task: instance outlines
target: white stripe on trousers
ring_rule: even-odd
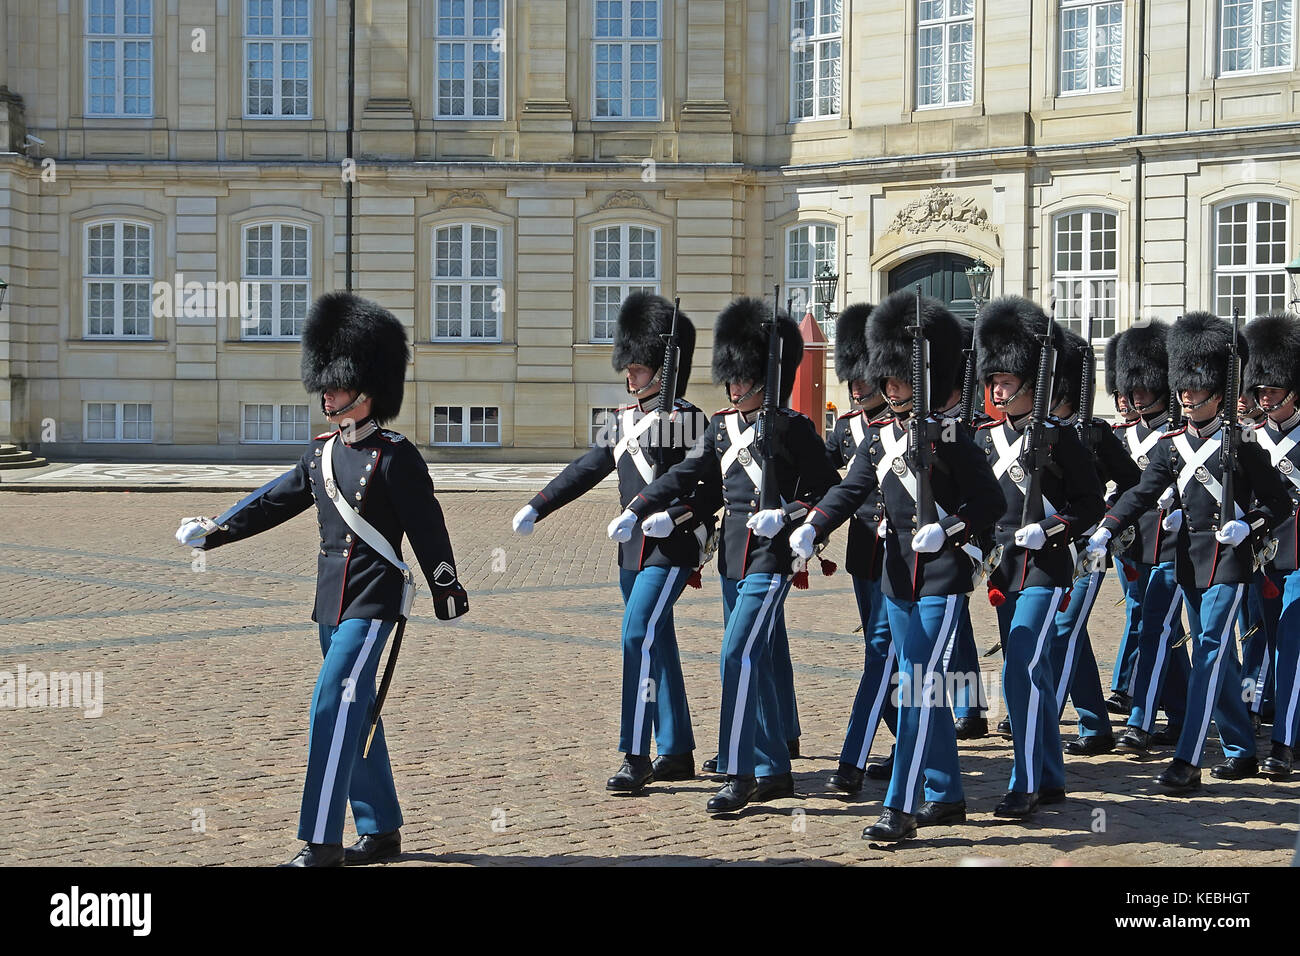
[[[1038,637],[1035,652],[1028,666],[1029,690],[1025,729],[1025,754],[1026,783],[1028,791],[1033,794],[1037,789],[1033,766],[1034,741],[1037,728],[1039,692],[1037,685],[1033,679],[1033,673],[1042,655],[1046,639],[1053,628],[1063,588],[1054,588],[1048,611],[1045,617],[1043,628]]]
[[[645,716],[651,701],[646,699],[644,692],[649,675],[651,657],[650,653],[655,637],[656,626],[671,593],[673,584],[681,569],[673,567],[669,571],[648,622],[641,649],[641,663],[636,693],[637,703],[635,707],[633,732],[630,752],[635,755],[643,732]],[[657,700],[659,688],[655,687],[654,699]]]
[[[1258,715],[1262,712],[1262,703],[1270,669],[1271,657],[1267,644],[1267,637],[1261,620],[1259,624],[1255,639],[1265,641],[1265,646],[1261,657],[1259,671],[1255,683],[1255,693],[1250,708],[1251,712]]]
[[[1149,733],[1154,724],[1157,702],[1157,692],[1160,684],[1158,675],[1164,666],[1175,621],[1179,615],[1183,594],[1181,585],[1175,587],[1162,627],[1161,635],[1157,645],[1155,661],[1144,707],[1144,722],[1141,729]],[[1136,681],[1136,665],[1134,671]]]
[[[1232,639],[1238,611],[1246,586],[1238,583],[1232,606],[1226,618],[1224,630],[1220,637],[1218,654],[1211,672],[1206,698],[1204,714],[1192,760],[1193,766],[1199,767],[1208,731],[1208,726],[1212,718],[1214,704],[1217,699],[1222,665],[1227,648],[1227,642]],[[1221,740],[1223,728],[1219,728]]]
[[[737,774],[739,744],[744,713],[748,695],[750,677],[752,669],[750,653],[775,594],[784,584],[783,575],[772,574],[768,590],[742,652],[742,664],[737,686],[737,694],[728,751],[727,773],[733,775]]]
[[[882,709],[892,681],[896,657],[892,639],[887,652],[879,686],[872,704],[863,738],[863,743],[855,765],[859,770],[863,770],[871,749],[881,716]]]
[[[318,812],[312,843],[325,843],[325,833],[333,788],[337,773],[350,704],[357,698],[358,678],[368,658],[371,649],[375,642],[382,620],[372,619],[367,635],[348,679],[343,687],[353,689],[350,695],[345,692],[341,695],[339,711],[336,720],[318,802]]]
[[[917,779],[923,768],[923,760],[931,713],[934,708],[930,703],[929,686],[923,686],[921,712],[918,725],[917,739],[908,776],[902,813],[913,814]],[[950,595],[946,598],[944,616],[940,626],[939,637],[928,661],[924,680],[927,685],[936,666],[943,657],[955,631],[957,623],[954,612],[958,595]],[[914,604],[913,611],[919,615],[919,608]],[[942,696],[945,692],[941,683],[939,692]],[[914,702],[916,691],[914,687],[911,693]],[[941,699],[940,708],[947,701]]]
[[[1300,700],[1300,659],[1298,659],[1296,671],[1293,676],[1290,700],[1287,705],[1282,742],[1289,747],[1294,746],[1294,730],[1297,705]],[[1275,712],[1274,729],[1276,730],[1276,700],[1275,703]],[[1280,642],[1281,634],[1280,627],[1278,637]]]
[[[1063,711],[1071,682],[1075,663],[1075,651],[1080,633],[1086,625],[1103,573],[1097,570],[1091,574],[1089,584],[1068,641],[1060,680],[1056,693],[1058,712]]]

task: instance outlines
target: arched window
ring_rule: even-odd
[[[834,333],[833,323],[827,323],[823,306],[814,299],[814,279],[823,266],[837,272],[837,230],[834,225],[825,223],[808,223],[791,227],[786,231],[785,252],[785,289],[782,296],[792,300],[793,317],[798,321],[807,312],[810,305],[828,340],[833,340]],[[779,304],[784,309],[784,301]]]
[[[246,311],[241,321],[242,337],[246,339],[290,339],[300,337],[311,299],[309,230],[307,226],[288,222],[264,222],[247,225],[243,230],[243,273],[245,296],[242,304]]]
[[[466,222],[434,228],[432,280],[432,338],[436,341],[500,341],[504,292],[501,276],[501,237],[499,228]]]
[[[104,338],[152,338],[151,290],[152,286],[152,226],[138,222],[115,220],[88,223],[86,227],[84,284],[85,336]]]
[[[591,281],[592,291],[591,309],[592,319],[591,342],[612,342],[619,310],[623,300],[631,293],[639,291],[658,294],[660,287],[660,236],[657,228],[636,224],[620,224],[593,229]]]
[[[1084,210],[1060,214],[1054,218],[1053,283],[1056,299],[1056,316],[1058,321],[1090,342],[1108,339],[1116,331],[1118,269],[1117,238],[1117,214],[1102,210]]]
[[[1265,199],[1232,202],[1216,208],[1214,215],[1214,310],[1217,315],[1228,317],[1236,307],[1246,319],[1286,307],[1286,274],[1284,270],[1288,245],[1288,211],[1286,203]]]

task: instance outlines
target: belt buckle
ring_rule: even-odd
[[[336,498],[338,494],[338,488],[334,479],[331,477],[326,479],[325,486],[327,496],[332,500]]]

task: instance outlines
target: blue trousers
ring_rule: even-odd
[[[1272,739],[1287,746],[1294,746],[1300,729],[1300,638],[1300,570],[1287,573],[1281,587],[1281,611],[1276,630],[1276,653],[1275,664],[1276,684],[1274,718]]]
[[[1182,633],[1181,612],[1185,592],[1177,582],[1173,561],[1153,566],[1147,581],[1142,605],[1139,655],[1133,689],[1132,708],[1126,725],[1151,732],[1156,718],[1157,709],[1163,707],[1173,728],[1184,724],[1187,689],[1190,672],[1187,651],[1182,647],[1174,648]]]
[[[1252,713],[1268,716],[1272,714],[1274,709],[1276,638],[1283,600],[1282,592],[1286,574],[1274,571],[1266,574],[1280,592],[1272,599],[1264,598],[1262,590],[1264,572],[1256,572],[1239,616],[1240,635],[1245,636],[1254,628],[1254,633],[1243,641],[1241,649],[1243,685],[1249,685],[1248,707]]]
[[[1211,718],[1216,722],[1223,751],[1226,757],[1254,756],[1256,751],[1254,734],[1243,694],[1234,636],[1234,627],[1247,585],[1219,584],[1203,590],[1185,591],[1189,609],[1189,623],[1193,629],[1192,674],[1188,689],[1186,716],[1175,757],[1200,767]]]
[[[1138,653],[1142,604],[1147,582],[1152,566],[1123,559],[1116,559],[1119,584],[1125,600],[1125,624],[1112,673],[1111,691],[1132,696]],[[1129,580],[1130,570],[1137,575],[1133,580]]]
[[[649,566],[639,572],[626,569],[620,570],[620,585],[625,603],[622,631],[623,677],[619,747],[624,753],[649,756],[652,732],[660,754],[686,754],[695,748],[674,625],[673,606],[685,587],[691,569]]]
[[[864,668],[853,704],[840,762],[861,768],[865,768],[879,723],[883,719],[893,735],[897,736],[897,706],[891,691],[898,671],[896,654],[891,635],[890,624],[879,579],[873,580],[853,574],[852,579],[866,644]]]
[[[396,621],[349,619],[336,625],[318,625],[324,661],[316,683],[311,705],[307,768],[298,835],[304,842],[341,844],[346,807],[350,799],[358,835],[383,833],[398,829],[402,822],[381,720],[366,759],[362,755],[376,693],[375,679],[383,647]]]
[[[790,761],[775,675],[773,637],[792,578],[782,574],[752,573],[740,580],[721,578],[725,627],[721,659],[722,697],[718,756],[720,772],[731,775],[776,775],[790,772]]]
[[[983,716],[987,711],[988,705],[980,675],[979,653],[976,646],[967,602],[961,610],[955,637],[950,644],[945,666],[946,672],[955,678],[951,681],[953,693],[952,708],[955,718]]]
[[[793,669],[783,608],[776,621],[772,638],[772,655],[779,708],[785,741],[792,742],[798,740],[801,735],[795,691]]]
[[[967,599],[967,595],[928,596],[914,602],[885,597],[890,627],[899,657],[897,738],[893,770],[883,805],[913,815],[923,799],[949,803],[964,799],[952,714],[947,700],[943,662]]]
[[[1062,788],[1065,784],[1064,764],[1050,660],[1050,643],[1055,630],[1055,618],[1064,588],[1033,587],[1007,594],[1005,603],[997,608],[1004,649],[1003,685],[1013,734],[1014,760],[1009,789],[1014,792],[1035,792],[1044,788]]]
[[[1054,679],[1058,721],[1064,710],[1067,696],[1072,699],[1079,718],[1078,727],[1079,736],[1111,736],[1112,732],[1096,661],[1091,645],[1087,625],[1104,579],[1104,571],[1096,571],[1074,582],[1068,607],[1056,615],[1056,631],[1051,648],[1051,660]]]

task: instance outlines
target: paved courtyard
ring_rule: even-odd
[[[619,602],[605,525],[618,509],[613,489],[603,488],[546,521],[528,539],[511,536],[508,519],[530,496],[524,490],[442,494],[472,612],[454,625],[436,621],[424,595],[410,626],[385,720],[406,818],[403,864],[709,863],[952,864],[975,858],[1025,864],[1283,865],[1290,862],[1296,841],[1298,783],[1207,781],[1202,795],[1189,800],[1162,796],[1152,781],[1168,758],[1067,758],[1071,799],[1021,825],[991,816],[1011,770],[1008,741],[994,736],[962,746],[971,819],[966,826],[932,831],[893,850],[868,845],[859,832],[878,815],[885,786],[869,781],[859,799],[840,799],[827,789],[860,670],[861,644],[849,578],[814,576],[812,590],[793,593],[787,607],[806,756],[793,764],[799,798],[752,806],[733,819],[710,819],[702,806],[719,785],[709,780],[653,785],[639,798],[612,796],[602,782],[618,765]],[[6,492],[0,492],[0,673],[102,673],[102,709],[44,706],[0,710],[0,863],[268,865],[292,856],[305,755],[307,706],[318,663],[317,637],[309,619],[314,580],[316,523],[305,514],[269,534],[213,552],[199,569],[171,537],[180,516],[220,512],[238,493]],[[720,595],[712,566],[701,590],[687,590],[676,613],[700,761],[714,753],[719,699]],[[1108,580],[1091,628],[1107,681],[1121,619],[1116,584]],[[981,650],[995,641],[992,611],[977,593],[974,625]],[[999,657],[982,662],[995,693]],[[886,754],[891,740],[883,727],[874,752]],[[1073,713],[1068,708],[1061,731],[1073,736]]]

